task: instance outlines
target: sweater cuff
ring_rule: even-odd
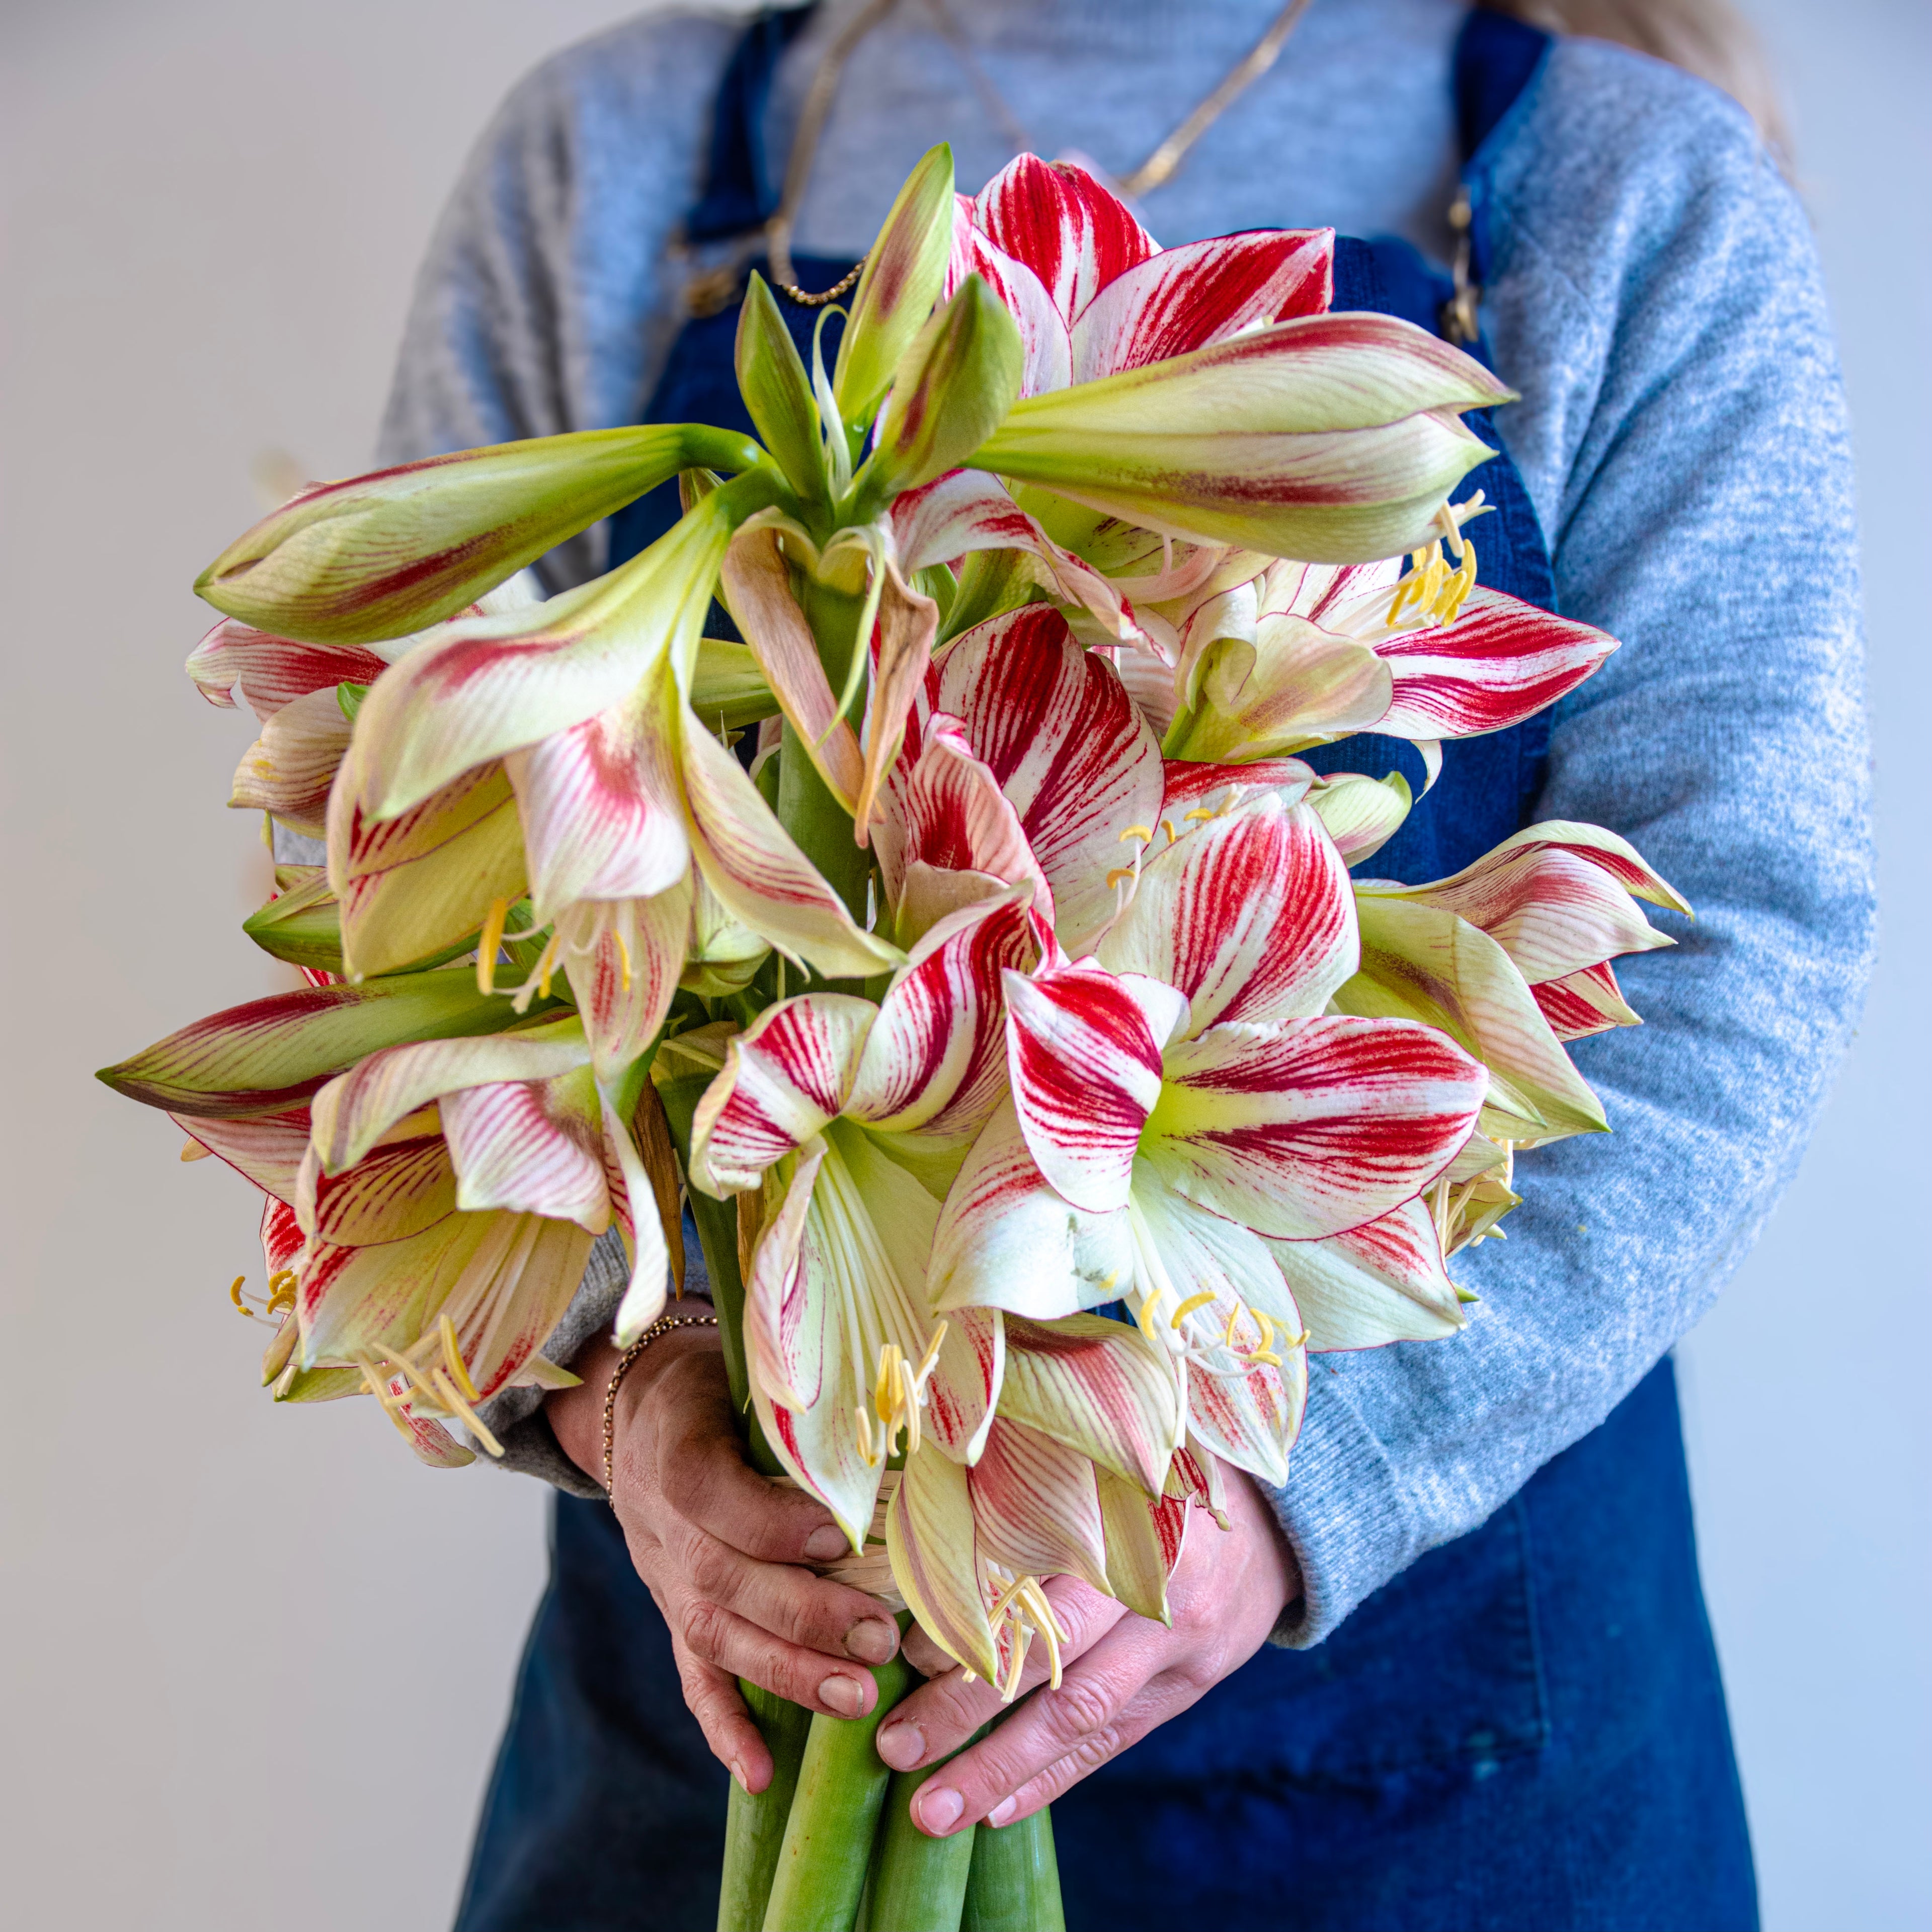
[[[1267,1493],[1293,1549],[1302,1574],[1303,1594],[1285,1610],[1269,1640],[1298,1649],[1318,1644],[1362,1601],[1422,1552],[1419,1530],[1382,1446],[1331,1377],[1312,1375],[1304,1426],[1292,1454],[1288,1484]]]

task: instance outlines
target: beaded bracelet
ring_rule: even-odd
[[[615,1408],[620,1386],[629,1369],[655,1340],[679,1328],[718,1326],[716,1314],[668,1313],[658,1318],[623,1353],[611,1374],[604,1401],[602,1441],[604,1485],[608,1500],[614,1487],[614,1465]]]

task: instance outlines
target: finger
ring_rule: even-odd
[[[923,1678],[929,1679],[943,1676],[958,1668],[956,1660],[929,1637],[916,1622],[909,1627],[902,1639],[902,1650],[907,1662]]]
[[[770,1563],[833,1560],[849,1549],[848,1540],[824,1505],[800,1490],[780,1486],[748,1466],[735,1429],[719,1372],[714,1376],[709,1357],[695,1357],[673,1366],[653,1390],[658,1480],[662,1496],[679,1514],[749,1556]]]
[[[916,1690],[896,1707],[878,1737],[877,1748],[882,1760],[896,1769],[910,1770],[950,1755],[1004,1707],[998,1689],[980,1679],[968,1684],[963,1670],[955,1666]],[[1064,1664],[1084,1654],[1126,1615],[1122,1606],[1075,1578],[1064,1576],[1050,1580],[1045,1590],[1066,1637],[1059,1652]],[[1023,1690],[1046,1681],[1049,1667],[1047,1646],[1036,1636],[1020,1683]]]
[[[1069,1789],[1196,1700],[1201,1692],[1175,1673],[1166,1673],[1154,1680],[1130,1702],[1117,1723],[1084,1738],[1075,1750],[1023,1784],[1018,1790],[993,1806],[982,1822],[997,1828],[1020,1821],[1061,1796]]]
[[[913,1821],[930,1835],[944,1836],[986,1815],[993,1807],[1070,1754],[1088,1750],[1100,1762],[1122,1748],[1121,1723],[1129,1706],[1161,1670],[1162,1648],[1172,1641],[1161,1627],[1136,1618],[1115,1627],[1066,1671],[1060,1688],[1038,1690],[981,1743],[961,1754],[921,1788],[912,1805]]]
[[[854,1588],[824,1579],[802,1568],[758,1562],[691,1522],[677,1518],[665,1530],[668,1552],[688,1588],[782,1640],[835,1658],[850,1658],[868,1664],[882,1664],[894,1654],[899,1644],[897,1624],[878,1599]]]
[[[868,1713],[877,1702],[877,1688],[869,1670],[856,1664],[831,1664],[823,1654],[784,1641],[679,1584],[672,1589],[671,1629],[697,1659],[734,1677],[742,1677],[814,1712],[846,1719]]]
[[[694,1656],[683,1643],[674,1640],[674,1653],[686,1704],[698,1722],[709,1748],[743,1789],[754,1794],[766,1789],[774,1768],[770,1753],[739,1692],[734,1679],[725,1672]]]

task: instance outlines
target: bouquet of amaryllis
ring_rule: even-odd
[[[106,1072],[263,1190],[270,1388],[283,1401],[370,1393],[425,1460],[450,1466],[494,1445],[476,1406],[509,1386],[572,1381],[544,1352],[600,1233],[614,1223],[632,1261],[616,1336],[634,1338],[662,1311],[686,1202],[694,1215],[752,1456],[831,1510],[869,1583],[964,1667],[1014,1694],[1030,1648],[1060,1641],[1045,1581],[1070,1575],[1154,1619],[1186,1535],[1215,1535],[1223,1466],[1283,1484],[1313,1352],[1451,1336],[1465,1318],[1445,1262],[1514,1206],[1513,1153],[1605,1123],[1563,1042],[1630,1021],[1609,961],[1662,944],[1631,902],[1679,902],[1624,842],[1586,825],[1533,825],[1457,876],[1416,886],[1353,879],[1415,802],[1400,776],[1318,776],[1294,753],[1363,730],[1420,745],[1508,727],[1571,689],[1614,646],[1606,636],[1481,587],[1454,488],[1489,452],[1459,418],[1508,395],[1480,364],[1402,321],[1330,313],[1331,236],[1262,232],[1164,250],[1088,175],[1024,157],[969,201],[940,148],[908,180],[868,258],[829,368],[823,328],[808,368],[757,275],[742,305],[736,363],[755,436],[692,424],[594,431],[464,453],[304,490],[223,554],[197,586],[226,617],[189,661],[204,693],[262,717],[232,800],[328,843],[326,867],[286,866],[246,931],[312,984],[204,1019]],[[1046,1819],[928,1840],[871,1744],[908,1674],[892,1662],[872,1718],[843,1721],[753,1696],[778,1772],[761,1796],[734,1790],[722,1924],[849,1928],[868,1883],[875,1928],[1058,1923]],[[524,566],[674,476],[684,513],[661,542],[595,581],[540,602],[514,588]],[[706,634],[715,599],[742,641]]]

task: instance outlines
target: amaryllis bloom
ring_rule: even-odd
[[[1474,543],[1461,536],[1454,513],[1444,518],[1442,542],[1458,558],[1453,571],[1435,541],[1417,552],[1406,575],[1397,560],[1340,568],[1278,562],[1255,581],[1204,602],[1184,620],[1170,689],[1138,692],[1162,729],[1167,754],[1189,760],[1244,762],[1304,749],[1360,731],[1414,741],[1432,770],[1441,742],[1508,728],[1556,701],[1593,673],[1616,645],[1604,632],[1474,584]]]
[[[752,1394],[766,1436],[794,1477],[830,1508],[856,1547],[861,1545],[892,1442],[920,1420],[951,1454],[969,1460],[979,1451],[999,1384],[1002,1346],[999,1317],[969,1312],[953,1316],[941,1333],[926,1294],[926,1263],[940,1199],[967,1147],[999,1098],[1004,1078],[1000,974],[1037,958],[1040,943],[1020,890],[957,911],[926,934],[879,1004],[844,994],[813,992],[772,1005],[729,1046],[722,1068],[698,1107],[687,1172],[692,1186],[716,1198],[755,1192],[758,1234],[746,1282],[744,1329]]]
[[[1012,1317],[1004,1321],[1005,1367],[997,1412],[970,1465],[932,1438],[910,1450],[886,1514],[886,1536],[894,1582],[927,1634],[968,1669],[1014,1694],[1031,1636],[1042,1635],[1058,1660],[1058,1631],[1041,1586],[1054,1575],[1072,1574],[1139,1614],[1166,1621],[1166,1580],[1178,1558],[1186,1528],[1186,1496],[1165,1492],[1180,1436],[1178,1389],[1169,1359],[1131,1327],[1088,1316],[1043,1324]]]
[[[950,1192],[933,1250],[932,1286],[937,1307],[991,1306],[1041,1318],[1126,1299],[1146,1333],[1187,1365],[1188,1425],[1206,1448],[1268,1481],[1282,1480],[1305,1391],[1304,1287],[1318,1300],[1332,1280],[1327,1254],[1304,1272],[1298,1256],[1403,1209],[1442,1173],[1473,1127],[1487,1081],[1484,1070],[1451,1042],[1422,1025],[1330,1016],[1324,1010],[1358,963],[1353,899],[1341,860],[1312,808],[1270,791],[1174,838],[1142,863],[1132,902],[1091,958],[1006,976],[1011,1100],[988,1122]]]
[[[596,582],[549,602],[520,620],[472,620],[406,658],[370,690],[330,806],[330,878],[344,897],[344,942],[352,970],[364,970],[348,894],[416,812],[453,809],[468,788],[502,786],[512,794],[536,920],[554,927],[547,971],[560,964],[570,977],[606,1077],[649,1044],[674,992],[692,919],[694,863],[730,916],[780,949],[834,976],[864,976],[896,962],[896,950],[863,931],[784,832],[730,753],[689,708],[701,626],[730,533],[760,499],[734,499],[730,484],[706,497],[652,549]],[[485,893],[472,879],[465,911],[473,929],[510,890]]]
[[[1120,908],[1116,882],[1133,836],[1143,837],[1158,816],[1163,781],[1158,746],[1115,673],[1099,657],[1080,648],[1058,611],[1035,604],[995,618],[958,637],[926,677],[912,706],[904,746],[887,778],[875,841],[893,931],[905,944],[954,908],[1025,880],[1034,886],[1033,907],[1069,952],[1087,951]]]

